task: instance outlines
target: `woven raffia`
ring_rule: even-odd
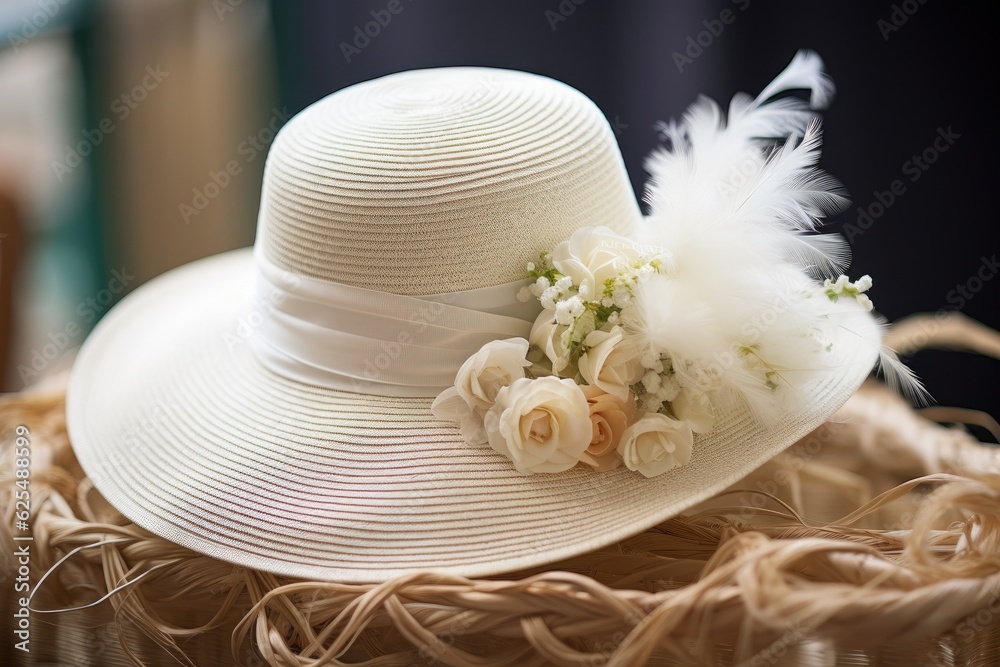
[[[616,545],[539,570],[480,581],[421,572],[376,585],[349,585],[288,580],[231,566],[149,535],[117,514],[83,480],[66,435],[60,386],[7,397],[0,404],[0,424],[5,442],[4,488],[12,488],[10,446],[17,423],[31,428],[32,547],[31,580],[34,588],[30,655],[14,651],[10,631],[0,645],[0,663],[96,665],[230,665],[411,664],[604,665],[675,664],[822,665],[992,665],[1000,663],[1000,453],[960,428],[940,426],[917,414],[878,384],[868,383],[828,423],[724,493],[680,516]],[[892,344],[904,349],[941,344],[996,354],[999,336],[957,317],[915,320],[897,328]],[[15,609],[11,494],[4,494],[3,616],[8,620]],[[996,432],[996,422],[983,414],[934,408],[936,421],[976,423]],[[77,611],[42,612],[88,606]]]

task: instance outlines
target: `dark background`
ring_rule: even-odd
[[[854,258],[849,275],[871,274],[876,282],[871,294],[878,310],[891,321],[914,313],[956,309],[992,327],[1000,329],[1000,279],[987,280],[969,300],[952,291],[961,284],[974,289],[976,273],[999,250],[994,200],[997,192],[996,30],[985,5],[938,2],[689,2],[516,1],[481,3],[401,0],[403,10],[348,63],[340,43],[354,40],[354,26],[363,26],[386,2],[313,2],[280,3],[273,9],[282,100],[296,110],[343,86],[401,70],[452,65],[492,66],[530,71],[562,80],[587,94],[621,130],[618,137],[635,190],[641,194],[645,178],[642,159],[657,144],[656,122],[680,115],[700,92],[725,104],[735,91],[759,92],[802,47],[818,51],[837,86],[837,96],[824,117],[825,140],[823,166],[846,186],[854,206],[831,221],[829,231],[839,231],[852,222],[898,179],[906,189],[862,234],[848,230]],[[964,353],[928,350],[907,359],[940,404],[982,409],[998,417],[996,384],[1000,361]],[[959,136],[915,181],[903,164],[932,147],[940,128]],[[692,61],[679,68],[674,57],[711,26],[719,33]],[[734,17],[728,25],[711,24],[727,8]]]

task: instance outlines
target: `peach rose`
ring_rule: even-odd
[[[624,401],[616,396],[606,393],[596,386],[585,386],[581,388],[589,404],[592,433],[590,445],[581,457],[581,461],[589,465],[595,470],[601,472],[617,468],[622,462],[616,450],[626,429],[635,411],[634,399],[631,395]]]

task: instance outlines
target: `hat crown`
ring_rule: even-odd
[[[267,157],[256,241],[268,260],[292,272],[344,284],[400,294],[419,295],[468,290],[510,282],[524,277],[524,265],[544,249],[551,248],[581,227],[603,225],[622,231],[641,216],[613,134],[601,111],[579,91],[543,76],[488,68],[445,68],[405,72],[362,83],[329,95],[296,115],[278,134]]]

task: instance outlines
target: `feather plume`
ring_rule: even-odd
[[[790,63],[761,93],[757,99],[761,101],[766,100],[783,91],[793,89],[807,89],[811,90],[810,106],[815,109],[825,109],[832,100],[835,90],[833,82],[823,70],[823,63],[820,57],[814,52],[807,50],[800,50],[795,55]]]
[[[737,93],[725,114],[715,101],[701,96],[685,113],[681,121],[660,125],[665,144],[645,161],[650,176],[644,196],[652,211],[639,232],[650,242],[668,249],[668,274],[652,277],[636,289],[642,315],[639,327],[651,347],[672,358],[679,384],[717,387],[735,391],[764,423],[776,421],[803,393],[802,388],[844,368],[842,351],[831,351],[836,330],[849,327],[853,317],[871,317],[854,298],[830,299],[818,279],[839,275],[850,262],[850,250],[842,237],[816,233],[827,216],[844,210],[849,202],[840,183],[817,167],[823,135],[816,110],[828,106],[835,90],[815,52],[799,51],[785,70],[755,98]],[[915,398],[924,391],[916,377],[887,349],[880,352],[887,379]],[[810,91],[809,103],[794,97],[776,97],[799,88]]]

